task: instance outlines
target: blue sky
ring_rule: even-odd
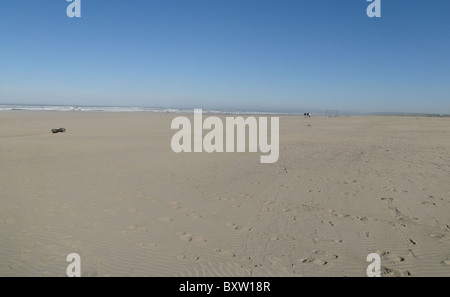
[[[307,112],[334,109],[350,112],[413,112],[450,113],[450,0],[381,0],[383,17],[370,19],[366,14],[368,2],[361,0],[81,0],[81,18],[68,18],[65,11],[69,3],[64,0],[2,0],[0,4],[0,103],[19,104],[98,105],[233,109]]]

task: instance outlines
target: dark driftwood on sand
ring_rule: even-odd
[[[57,133],[61,132],[62,133],[66,131],[66,129],[64,128],[60,128],[58,129],[52,129],[52,133]]]

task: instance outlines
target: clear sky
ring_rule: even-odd
[[[0,103],[22,104],[95,105],[234,109],[265,111],[306,111],[334,109],[352,112],[409,112],[450,113],[450,0],[381,0],[381,18],[369,18],[366,13],[367,0],[81,0],[81,18],[69,18],[65,11],[70,3],[63,0],[1,0],[0,5]]]

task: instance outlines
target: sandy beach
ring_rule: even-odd
[[[375,116],[358,116],[333,118],[293,116],[280,116],[280,150],[278,162],[271,164],[260,164],[260,153],[173,153],[170,144],[175,131],[170,129],[173,114],[139,113],[52,112],[0,112],[0,276],[66,276],[67,254],[80,254],[82,276],[366,276],[367,254],[376,252],[381,256],[382,276],[450,276],[450,118]],[[67,128],[65,133],[51,134],[51,128]]]

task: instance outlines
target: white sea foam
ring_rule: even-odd
[[[47,111],[70,112],[143,112],[166,113],[172,113],[179,114],[192,113],[193,109],[181,108],[162,108],[140,107],[136,107],[94,106],[70,106],[48,105],[0,105],[0,111]],[[271,112],[249,111],[215,110],[211,109],[209,110],[203,110],[203,113],[208,114],[216,114],[239,115],[290,115],[290,113]]]

